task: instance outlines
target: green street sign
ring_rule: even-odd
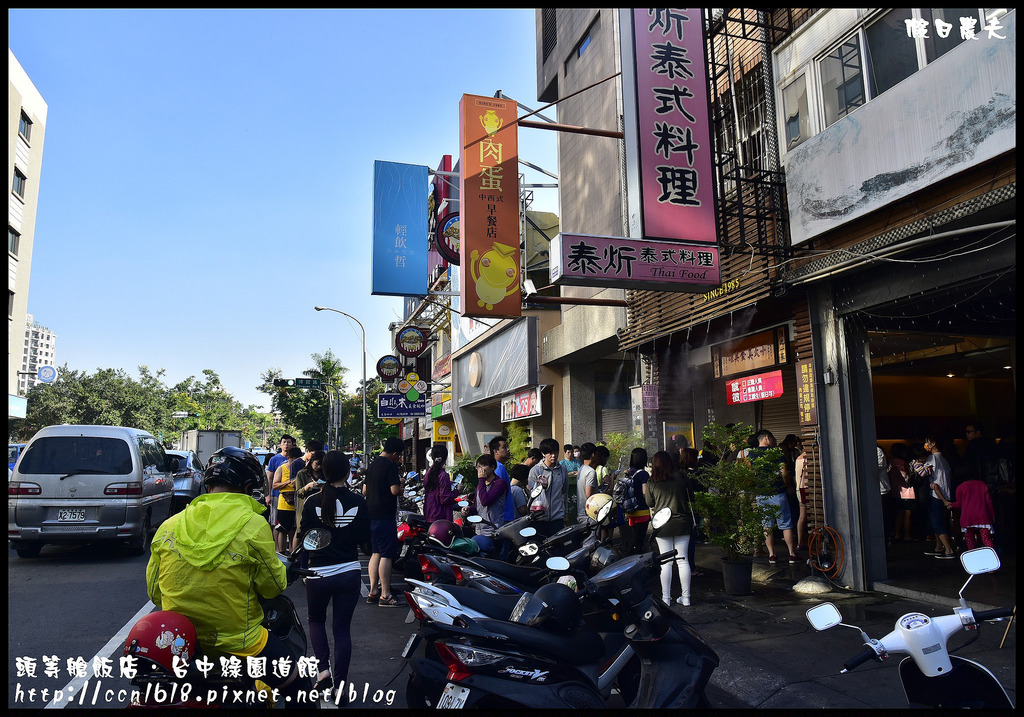
[[[299,388],[317,389],[321,388],[321,379],[303,378],[298,378],[294,380],[294,387]]]

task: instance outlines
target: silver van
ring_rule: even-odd
[[[148,432],[124,427],[82,425],[60,425],[43,428],[28,443],[9,481],[9,538],[21,558],[37,557],[44,544],[79,544],[98,541],[124,541],[133,555],[144,553],[157,526],[171,514],[173,503],[173,472],[177,462],[168,458],[159,442]]]

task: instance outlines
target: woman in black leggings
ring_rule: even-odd
[[[314,495],[305,501],[301,522],[303,535],[314,529],[329,531],[331,539],[327,546],[309,552],[308,563],[320,576],[305,578],[310,639],[320,668],[316,690],[339,689],[343,703],[352,649],[350,629],[353,612],[360,595],[361,577],[358,548],[370,542],[370,521],[364,498],[348,489],[347,482],[350,468],[349,457],[340,451],[330,451],[325,455],[322,466],[325,482],[319,496]],[[326,626],[328,605],[333,601],[332,629],[334,644],[334,661],[330,663]]]

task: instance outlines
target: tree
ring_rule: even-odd
[[[65,364],[58,373],[57,379],[50,384],[37,384],[28,392],[26,418],[16,426],[18,439],[27,440],[37,431],[45,426],[59,424],[128,426],[145,430],[159,437],[170,424],[170,412],[167,391],[161,380],[164,373],[162,369],[154,374],[145,366],[139,366],[140,380],[135,380],[122,369],[99,369],[92,375],[71,369]]]

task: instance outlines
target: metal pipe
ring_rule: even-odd
[[[362,393],[363,454],[362,462],[365,465],[369,455],[368,446],[367,411],[366,390],[367,392],[366,369],[366,333],[365,328],[361,322],[353,316],[343,311],[328,307],[316,306],[313,308],[317,311],[329,310],[343,315],[355,321],[359,326],[362,332],[362,372],[363,376],[361,393]]]

